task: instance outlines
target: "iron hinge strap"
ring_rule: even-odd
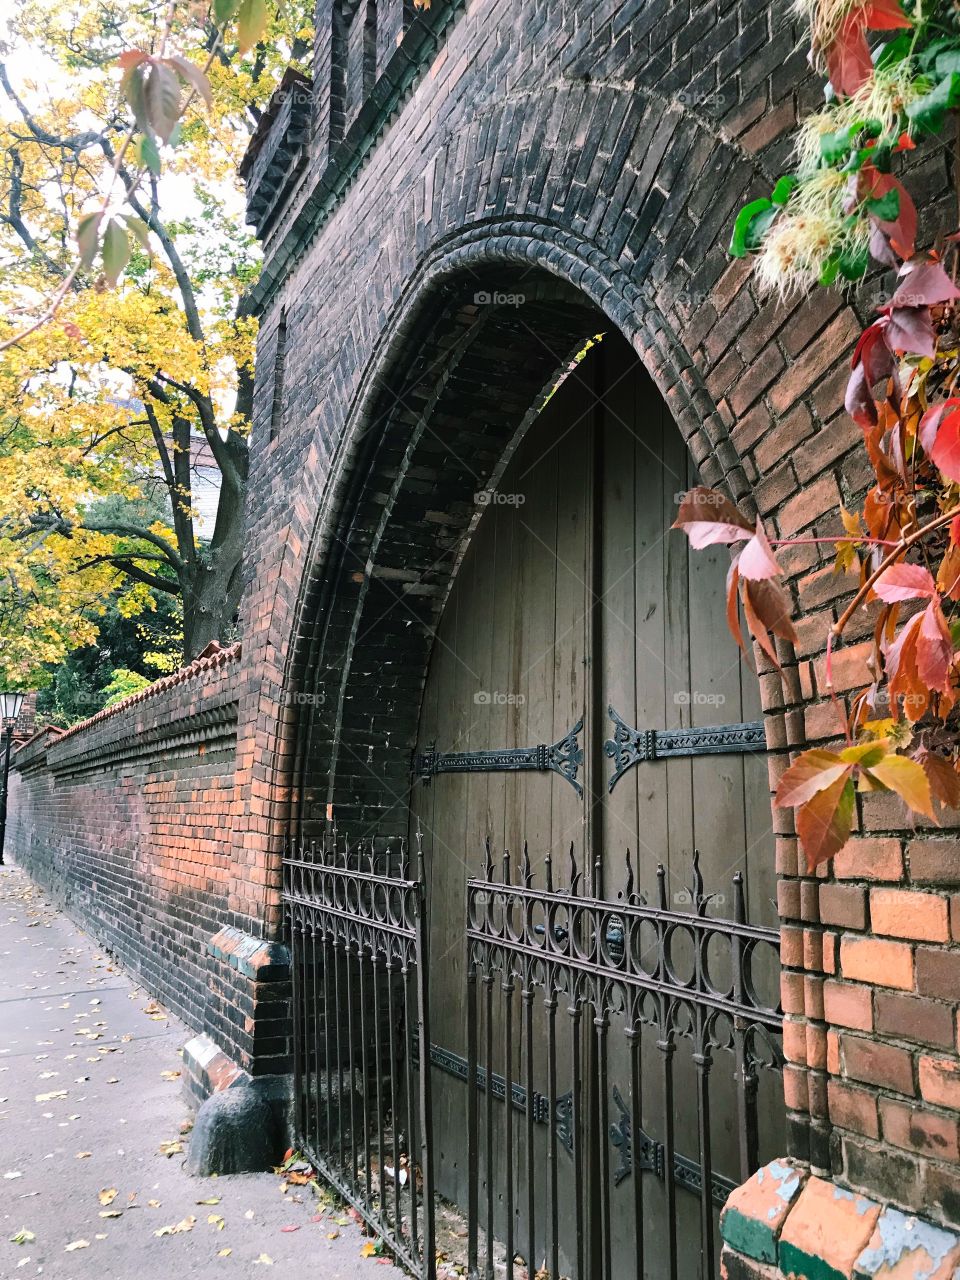
[[[416,755],[414,763],[414,774],[426,782],[439,773],[464,773],[522,771],[555,772],[573,786],[579,797],[583,790],[577,779],[584,755],[578,739],[584,725],[582,717],[565,735],[553,744],[539,744],[527,747],[480,750],[468,752],[439,752],[433,747]]]
[[[745,753],[766,748],[763,721],[742,722],[725,725],[683,729],[638,729],[629,725],[612,706],[608,706],[608,715],[614,725],[613,737],[604,742],[604,753],[614,761],[614,770],[608,782],[608,790],[612,791],[623,774],[638,763],[672,757],[725,753]]]

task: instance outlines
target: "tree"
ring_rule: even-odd
[[[854,349],[844,406],[860,428],[872,478],[858,511],[838,510],[839,536],[813,538],[834,557],[836,572],[857,571],[860,586],[825,636],[825,674],[843,739],[836,748],[803,751],[779,781],[777,803],[797,810],[797,830],[811,870],[843,848],[851,832],[859,792],[894,791],[917,813],[936,825],[939,807],[960,808],[960,293],[960,209],[951,210],[951,224],[935,228],[929,247],[917,250],[918,212],[908,189],[910,152],[953,141],[954,184],[960,201],[960,16],[948,0],[807,0],[813,60],[830,74],[825,104],[800,124],[797,171],[780,178],[770,195],[749,203],[737,217],[730,250],[736,257],[754,253],[761,283],[785,296],[864,277],[870,269],[889,273],[876,314]],[[718,492],[700,487],[688,495],[676,522],[696,548],[720,542],[735,548],[728,583],[728,619],[740,643],[740,606],[755,642],[779,665],[774,637],[793,642],[792,599],[771,538]],[[832,652],[854,618],[873,634],[872,681],[846,704],[832,689]]]
[[[0,346],[0,669],[22,681],[78,644],[91,643],[104,608],[121,584],[120,608],[135,615],[160,593],[182,600],[184,658],[189,661],[213,639],[227,638],[238,607],[256,323],[242,314],[241,295],[259,269],[255,242],[244,228],[236,165],[287,62],[305,57],[312,39],[303,3],[270,16],[264,0],[215,0],[214,5],[16,0],[0,72],[7,110],[0,121]],[[197,467],[203,462],[216,469],[220,491],[210,528],[200,528],[196,498]]]

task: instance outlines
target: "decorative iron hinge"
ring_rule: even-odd
[[[627,724],[612,706],[608,706],[608,715],[614,724],[614,736],[604,743],[604,753],[614,761],[614,770],[608,782],[608,789],[611,793],[619,779],[633,766],[641,762],[670,757],[725,753],[743,753],[766,747],[763,721],[747,722],[697,728],[671,730],[657,729],[636,729]]]
[[[582,717],[564,736],[552,745],[540,744],[530,747],[484,750],[468,752],[438,752],[434,747],[415,756],[414,773],[426,782],[439,773],[467,773],[501,771],[552,771],[567,780],[582,797],[582,788],[576,778],[583,759],[583,752],[578,740],[583,727]]]

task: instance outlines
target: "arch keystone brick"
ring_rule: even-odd
[[[807,1174],[789,1161],[774,1161],[759,1170],[745,1183],[734,1191],[726,1202],[720,1221],[721,1236],[732,1248],[757,1261],[772,1263],[777,1261],[778,1240],[782,1227],[806,1180]]]
[[[794,1208],[788,1216],[781,1235],[778,1260],[782,1273],[806,1280],[852,1280],[854,1265],[872,1236],[881,1212],[879,1204],[817,1177],[811,1177],[806,1183]]]

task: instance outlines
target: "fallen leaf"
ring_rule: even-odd
[[[183,1152],[183,1145],[178,1139],[161,1142],[158,1153],[169,1157]]]
[[[376,1247],[373,1242],[367,1241],[362,1247],[360,1253],[362,1257],[371,1257],[376,1255]]]
[[[27,1244],[35,1241],[36,1237],[32,1232],[25,1228],[21,1228],[16,1234],[10,1237],[11,1242],[17,1244]]]
[[[78,1239],[65,1246],[65,1251],[70,1252],[89,1247],[89,1241],[82,1239]]]
[[[215,1226],[217,1230],[223,1231],[225,1225],[225,1220],[220,1214],[209,1214],[207,1218],[208,1224]]]
[[[190,1215],[176,1224],[165,1226],[154,1231],[154,1236],[158,1237],[184,1233],[192,1230],[196,1222],[196,1218]]]
[[[42,1103],[67,1097],[67,1090],[61,1090],[35,1096],[35,1102]]]
[[[4,1173],[3,1178],[6,1180],[10,1180],[19,1178],[23,1176],[21,1171],[8,1171]]]
[[[157,1208],[161,1207],[161,1202],[158,1200],[152,1199],[148,1201],[148,1207]]]
[[[258,1258],[254,1259],[254,1263],[258,1263],[266,1265],[273,1265],[273,1260],[267,1253],[261,1253]]]
[[[281,1231],[285,1233],[289,1233],[297,1231],[301,1228],[299,1224],[291,1224],[281,1227]]]
[[[218,1250],[217,1257],[226,1257],[231,1255],[232,1249],[228,1247]]]
[[[160,1073],[163,1080],[173,1081],[177,1079],[181,1076],[181,1071],[165,1070]]]
[[[109,1206],[113,1202],[117,1195],[117,1188],[111,1188],[101,1189],[98,1193],[98,1197],[99,1201],[102,1206]]]
[[[327,1233],[327,1240],[334,1240],[338,1238],[340,1233],[336,1230]]]
[[[99,1217],[107,1219],[112,1218],[121,1218],[123,1210],[103,1210],[99,1212]]]
[[[90,1158],[92,1155],[92,1153],[88,1151],[84,1151],[76,1153],[76,1158],[81,1159]]]

